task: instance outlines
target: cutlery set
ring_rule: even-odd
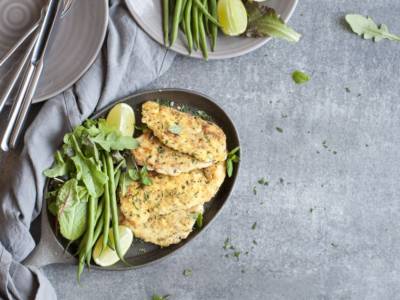
[[[24,55],[21,60],[0,99],[0,113],[4,108],[5,104],[10,97],[12,92],[16,89],[17,83],[20,82],[20,84],[13,102],[6,126],[1,139],[0,146],[3,151],[8,151],[16,147],[21,132],[43,71],[44,64],[55,38],[61,19],[66,16],[71,7],[73,0],[49,0],[48,5],[42,9],[39,21],[32,26],[22,37],[0,60],[0,67],[20,48],[29,37],[32,36],[29,44]]]

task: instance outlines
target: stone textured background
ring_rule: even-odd
[[[43,268],[61,299],[150,299],[153,293],[170,294],[172,299],[231,299],[398,299],[400,294],[400,232],[399,228],[400,188],[400,124],[399,115],[400,43],[385,41],[378,43],[363,40],[350,32],[342,19],[346,13],[354,12],[373,16],[376,22],[387,24],[392,32],[400,34],[400,2],[392,0],[337,0],[301,0],[290,24],[305,36],[295,45],[277,40],[246,56],[230,60],[206,62],[178,56],[170,71],[150,87],[185,87],[209,94],[227,111],[236,123],[242,142],[242,167],[236,190],[222,213],[204,234],[179,253],[153,266],[121,273],[92,270],[83,277],[81,286],[77,286],[75,266],[55,265]],[[291,73],[298,68],[313,76],[308,84],[297,86],[292,82]],[[239,259],[224,256],[232,252],[222,249],[227,236],[241,253]],[[263,177],[270,181],[269,186],[261,186],[256,181]],[[188,268],[192,269],[192,277],[186,277],[181,273]],[[252,193],[255,185],[258,194]]]

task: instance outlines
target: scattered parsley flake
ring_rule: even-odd
[[[283,133],[283,129],[279,127],[276,127],[276,129],[279,133]]]
[[[186,269],[183,271],[183,275],[186,277],[191,277],[193,272],[192,273],[192,269]]]
[[[257,226],[257,222],[256,222],[252,225],[251,229],[254,230],[255,230]]]
[[[309,81],[312,78],[309,75],[301,71],[297,70],[292,73],[292,77],[293,81],[297,84],[303,84]]]

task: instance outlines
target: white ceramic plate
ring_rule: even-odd
[[[161,44],[163,44],[162,18],[162,9],[161,0],[126,0],[127,5],[138,24],[155,40]],[[243,55],[252,51],[260,47],[270,40],[270,38],[259,38],[229,37],[221,35],[218,39],[217,46],[214,52],[209,52],[209,59],[224,59]],[[287,22],[290,18],[296,7],[298,0],[272,0],[268,2],[268,6],[274,8],[283,19]],[[185,38],[181,32],[176,42],[171,48],[173,50],[181,54],[188,55]],[[202,58],[201,52],[197,51],[198,52],[193,52],[191,56],[197,58]]]
[[[107,28],[108,16],[108,0],[74,0],[71,9],[63,19],[54,44],[45,65],[44,70],[33,102],[43,101],[60,93],[75,83],[87,70],[91,66],[98,54],[103,43]],[[46,4],[48,0],[0,0],[0,57],[4,54],[39,18],[41,8]],[[24,52],[19,50],[5,65],[0,68],[0,92],[12,73],[19,58]],[[26,42],[22,47],[26,47]]]

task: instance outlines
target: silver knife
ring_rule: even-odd
[[[2,150],[7,151],[10,149],[15,148],[22,128],[34,96],[40,78],[43,70],[44,61],[48,54],[57,32],[63,8],[63,0],[49,0],[46,10],[46,13],[39,27],[39,31],[36,43],[33,49],[31,58],[14,102],[10,112],[9,119],[0,144]]]

